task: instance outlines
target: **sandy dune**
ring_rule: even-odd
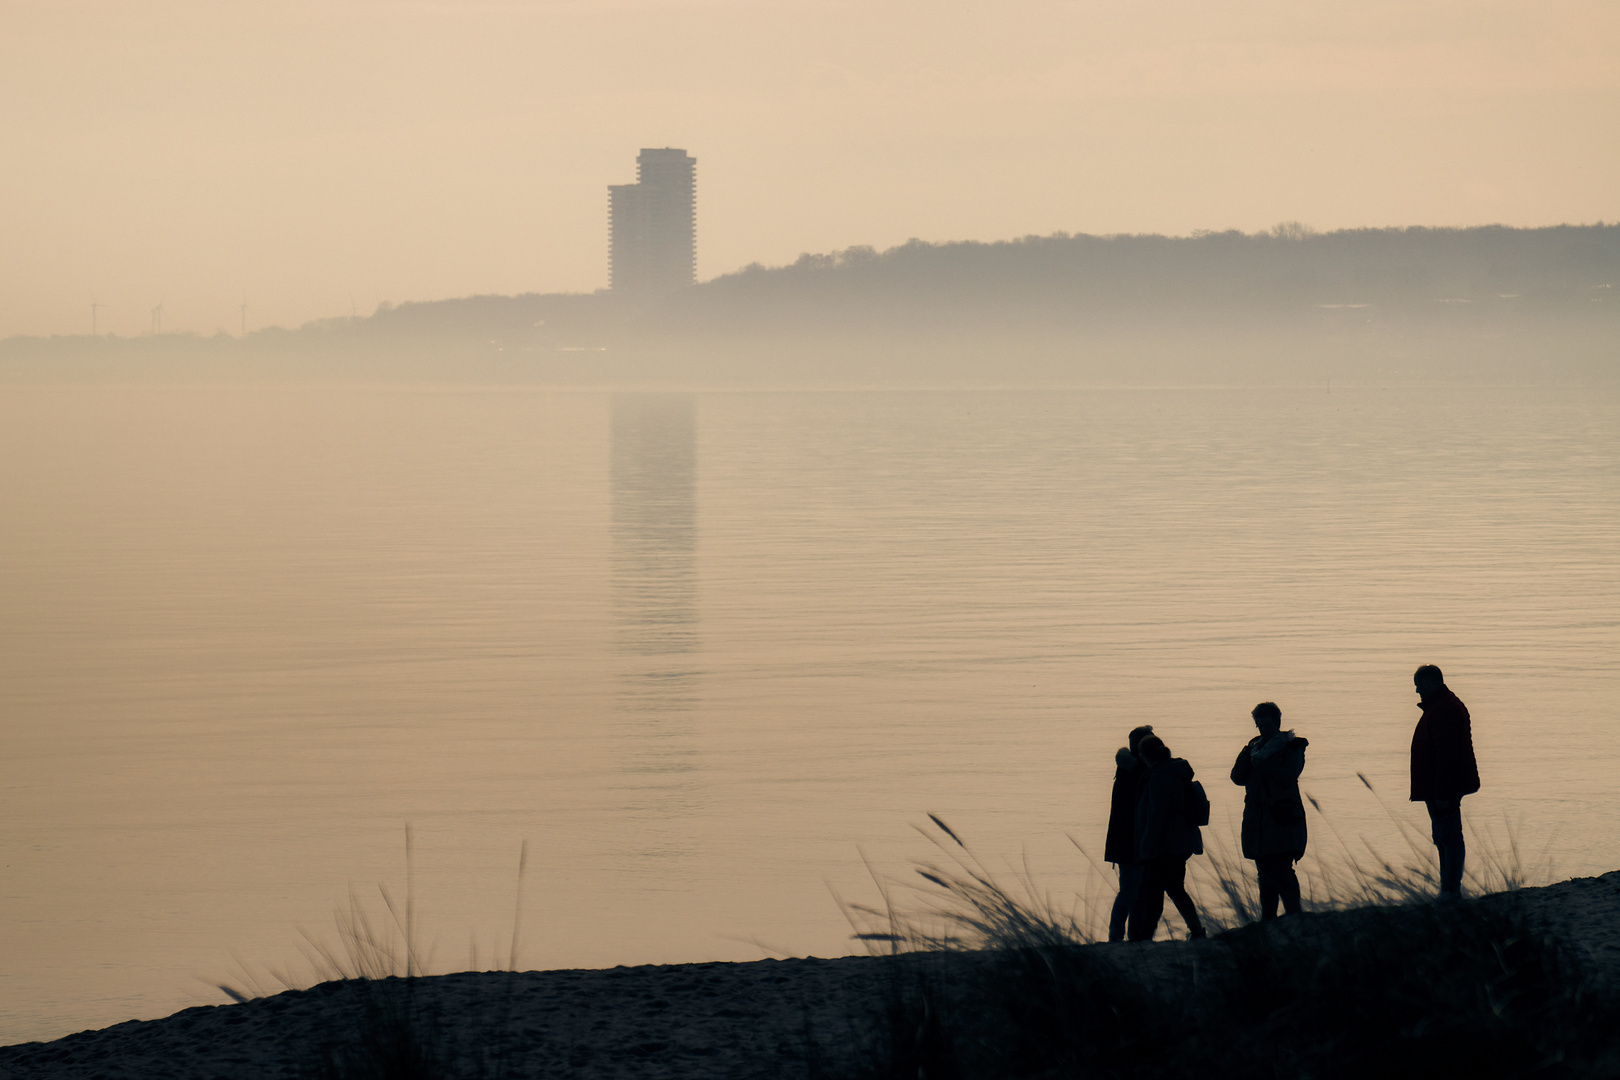
[[[488,1075],[663,1078],[801,1076],[813,1057],[833,1066],[860,1051],[862,1018],[876,1014],[884,991],[884,959],[848,957],[520,973],[470,973],[375,983],[332,983],[239,1004],[192,1008],[157,1021],[133,1021],[56,1040],[0,1048],[0,1077],[6,1080],[120,1078],[200,1079],[305,1076],[321,1059],[322,1045],[353,1044],[363,1022],[410,1012],[431,1017],[438,1054],[487,1069]],[[1531,915],[1573,944],[1600,974],[1620,980],[1620,871],[1518,893]],[[1186,961],[1191,942],[1172,945],[1095,947],[1115,962],[1148,968],[1150,977]]]

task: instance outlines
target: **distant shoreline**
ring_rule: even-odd
[[[1204,233],[1190,237],[1054,235],[986,243],[910,243],[882,251],[859,246],[777,267],[752,266],[651,300],[632,302],[611,293],[481,296],[381,305],[372,313],[204,336],[190,333],[120,337],[85,333],[0,339],[0,381],[400,381],[622,386],[662,382],[748,385],[953,382],[1254,383],[1532,381],[1613,381],[1620,377],[1620,224],[1525,229],[1355,229],[1332,232]]]

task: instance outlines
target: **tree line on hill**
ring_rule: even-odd
[[[1555,303],[1579,299],[1620,282],[1620,226],[1442,229],[1357,229],[1318,234],[1291,222],[1264,233],[1202,232],[1186,238],[1157,235],[1098,236],[1058,234],[995,242],[909,243],[881,252],[861,246],[827,255],[805,255],[789,266],[769,269],[756,265],[701,285],[678,302],[679,309],[735,318],[762,317],[775,310],[947,306],[953,311],[998,305],[1100,316],[1215,308],[1274,311],[1361,305],[1406,309],[1440,303],[1480,303],[1510,298]]]
[[[0,368],[20,358],[85,353],[153,354],[160,349],[254,357],[301,355],[309,365],[396,364],[413,371],[439,363],[593,381],[644,378],[835,378],[1298,377],[1302,355],[1312,379],[1332,368],[1343,378],[1526,377],[1613,379],[1620,353],[1620,225],[1357,229],[1316,233],[1295,223],[1261,233],[1201,232],[1191,236],[1055,234],[992,242],[907,243],[882,251],[859,246],[768,269],[756,264],[647,303],[609,293],[489,296],[382,306],[371,316],[320,320],[291,331],[273,327],[236,339],[25,339],[0,342]]]

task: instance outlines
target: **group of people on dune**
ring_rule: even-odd
[[[1188,858],[1204,851],[1200,828],[1209,823],[1210,802],[1188,761],[1175,757],[1149,724],[1130,731],[1127,746],[1118,749],[1104,859],[1117,866],[1120,888],[1110,916],[1109,941],[1152,941],[1162,915],[1167,895],[1184,921],[1190,938],[1203,938],[1206,933],[1185,881]],[[1246,789],[1240,839],[1243,856],[1256,864],[1262,922],[1273,918],[1301,911],[1301,888],[1293,865],[1303,857],[1307,844],[1307,823],[1299,787],[1309,740],[1282,729],[1282,710],[1273,702],[1262,702],[1250,712],[1258,733],[1241,749],[1229,775],[1232,783]],[[1414,732],[1411,749],[1411,801],[1426,803],[1438,856],[1440,899],[1459,899],[1466,852],[1460,812],[1461,799],[1481,788],[1467,707],[1446,685],[1440,668],[1425,664],[1413,674],[1422,714]]]

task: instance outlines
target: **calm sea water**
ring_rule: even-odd
[[[0,1043],[48,1037],[224,998],[213,983],[307,978],[298,931],[335,942],[334,907],[411,893],[434,971],[507,960],[516,923],[520,967],[590,966],[854,952],[834,895],[875,900],[861,854],[887,874],[932,851],[911,827],[938,812],[995,865],[1023,860],[1055,895],[1106,892],[1068,836],[1100,855],[1113,750],[1131,726],[1150,721],[1199,771],[1216,802],[1214,834],[1227,833],[1241,794],[1224,780],[1257,701],[1271,698],[1312,745],[1304,782],[1343,837],[1401,854],[1396,820],[1423,821],[1403,797],[1416,664],[1437,662],[1472,710],[1485,789],[1465,804],[1473,827],[1567,877],[1620,867],[1620,392],[1564,389],[1098,390],[644,394],[444,389],[0,389],[0,687]]]

